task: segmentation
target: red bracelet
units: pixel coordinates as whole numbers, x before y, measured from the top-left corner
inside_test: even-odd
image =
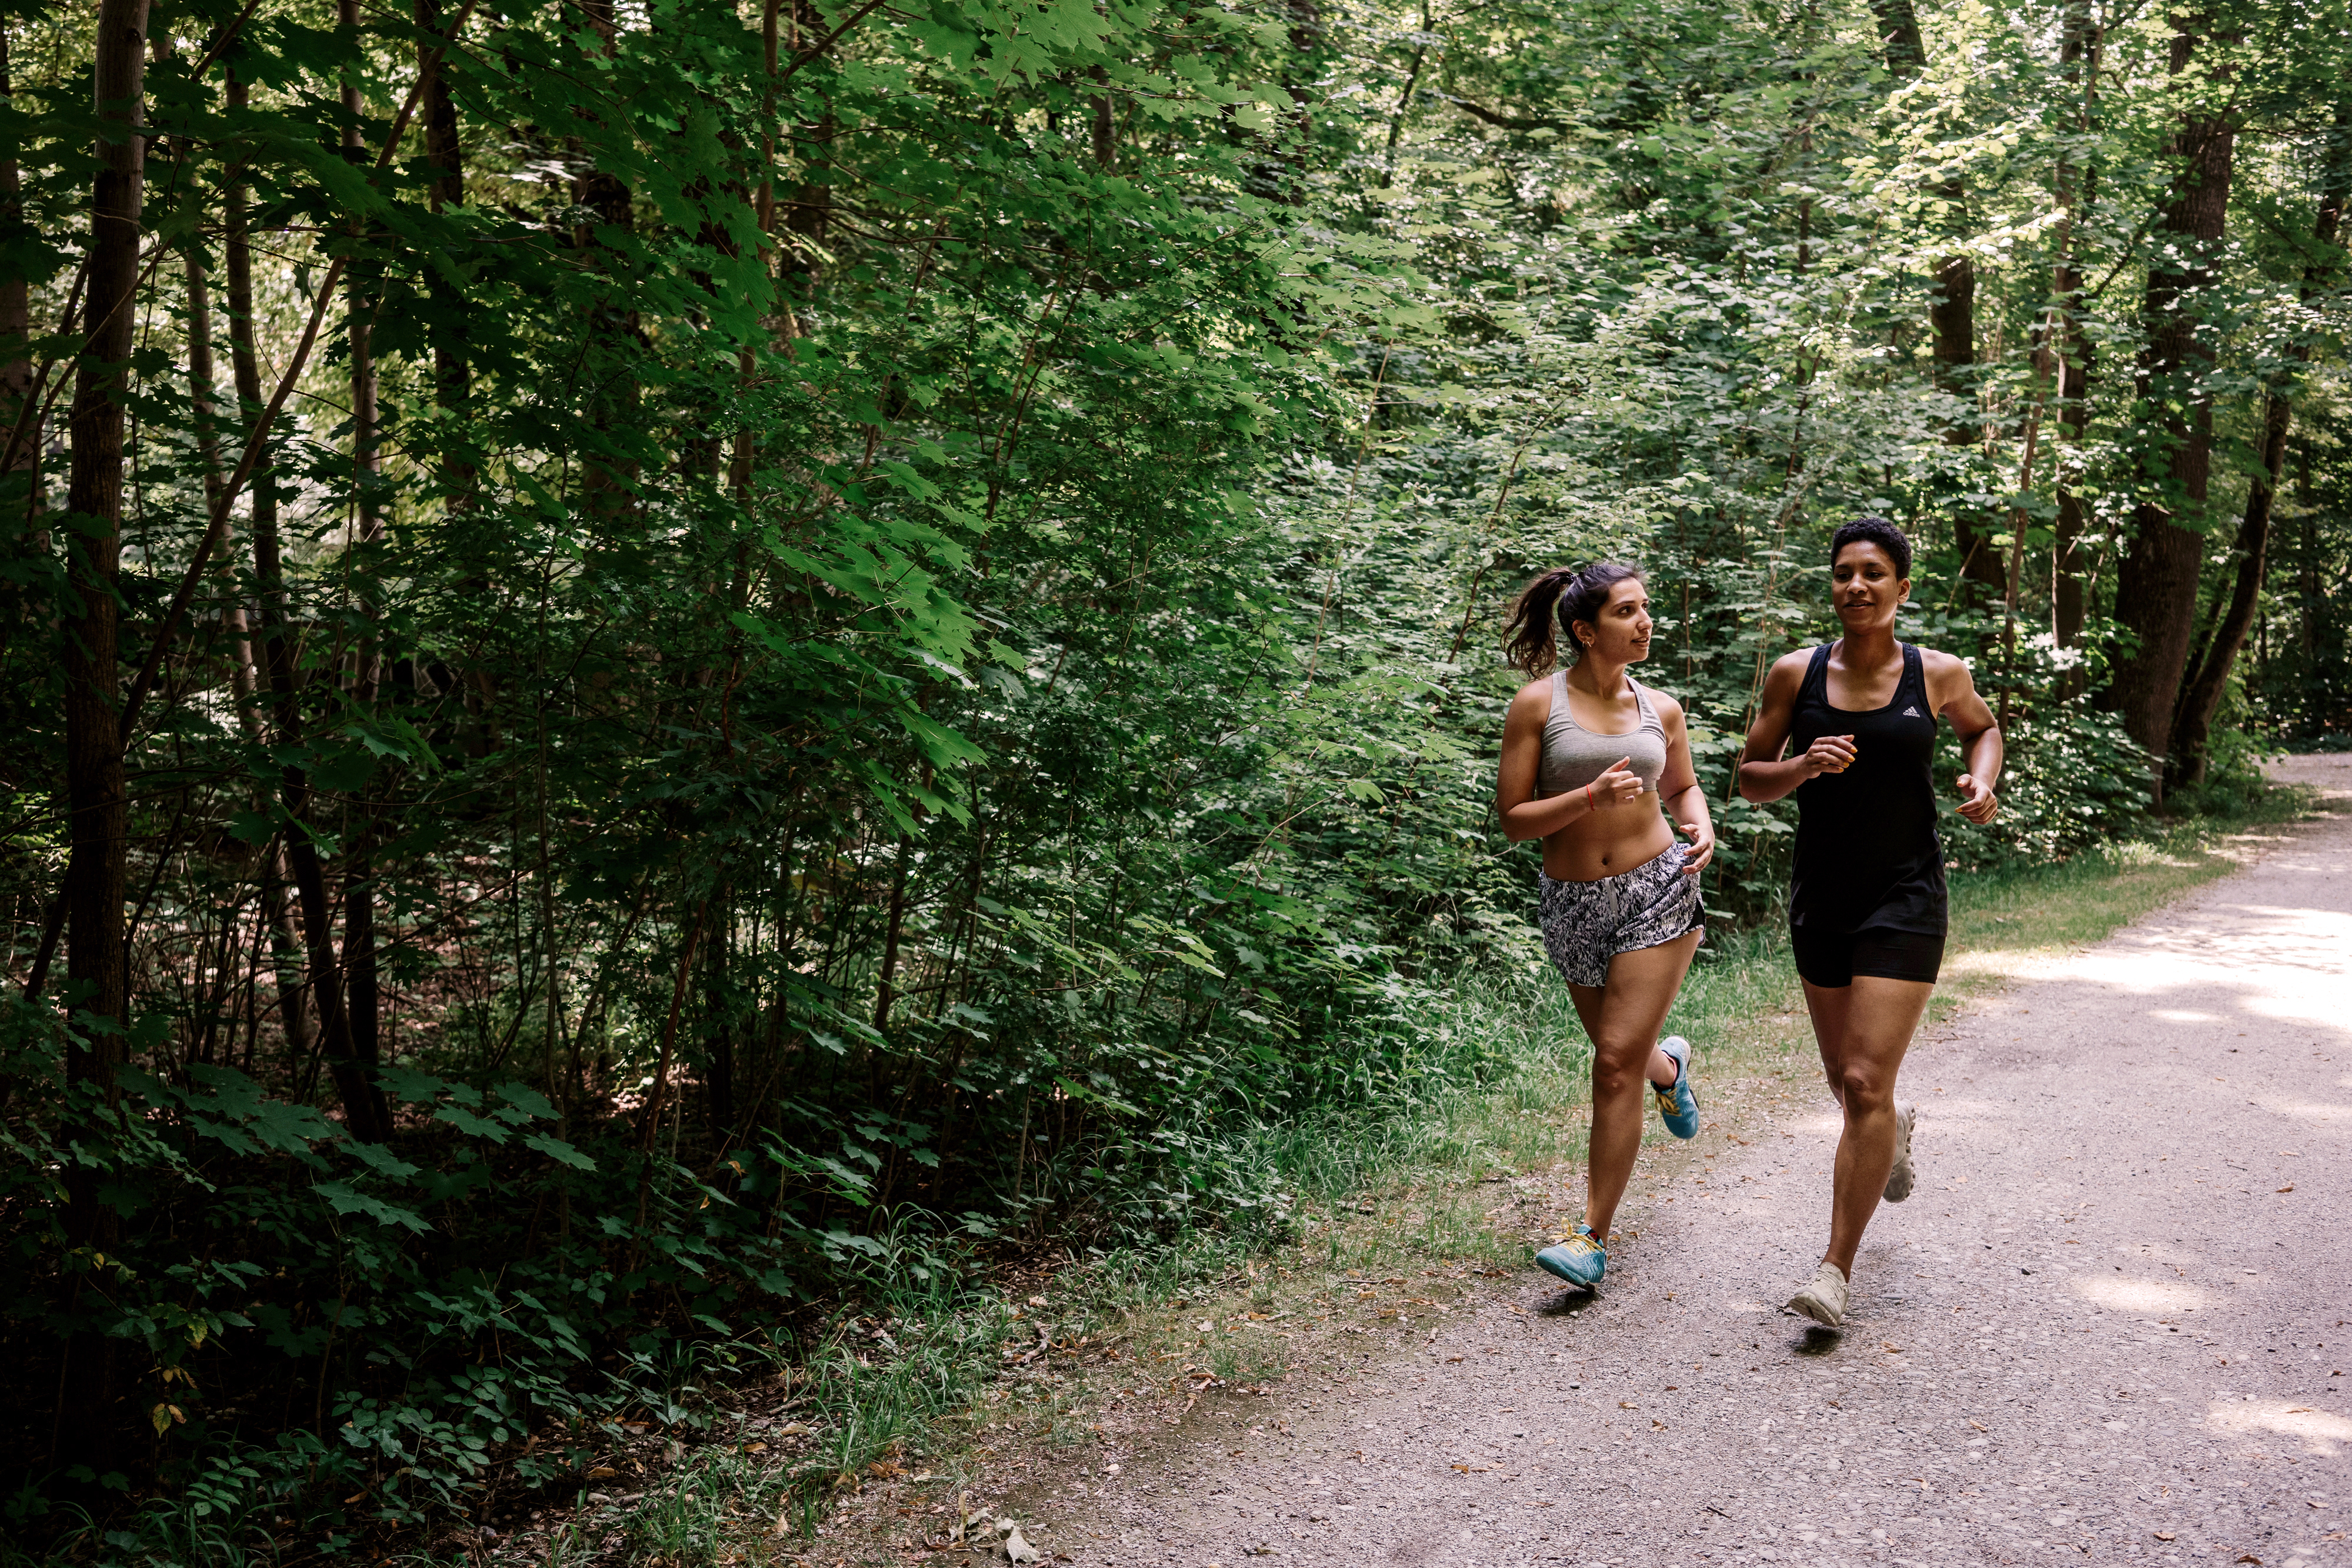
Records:
[[[1592,782],[1589,782],[1585,791],[1587,800],[1588,810],[1595,809],[1593,803],[1591,796]]]

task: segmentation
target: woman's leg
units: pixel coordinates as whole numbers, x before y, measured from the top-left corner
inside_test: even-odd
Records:
[[[1899,1068],[1934,987],[1931,983],[1857,975],[1847,988],[1822,988],[1805,982],[1803,988],[1831,1090],[1843,1108],[1844,1124],[1836,1156],[1831,1239],[1824,1259],[1849,1277],[1861,1238],[1882,1197],[1895,1156],[1896,1133],[1895,1087]]]
[[[1603,988],[1571,987],[1572,997],[1594,1049],[1591,1125],[1585,1220],[1603,1246],[1638,1153],[1643,1122],[1645,1082],[1672,1082],[1677,1070],[1672,1059],[1657,1050],[1658,1032],[1694,958],[1702,933],[1694,931],[1669,943],[1614,956]]]

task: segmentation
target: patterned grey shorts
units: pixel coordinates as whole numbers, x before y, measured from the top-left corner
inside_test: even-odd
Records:
[[[1590,882],[1558,881],[1540,876],[1539,924],[1547,953],[1571,985],[1599,987],[1606,983],[1610,962],[1616,955],[1669,943],[1705,925],[1698,877],[1683,873],[1686,847],[1678,841],[1649,862],[1628,872]]]

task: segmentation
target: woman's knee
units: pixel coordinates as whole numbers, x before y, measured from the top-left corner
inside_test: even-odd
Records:
[[[1885,1109],[1892,1104],[1894,1094],[1894,1074],[1884,1071],[1877,1063],[1849,1061],[1841,1064],[1832,1083],[1838,1099],[1849,1117]]]
[[[1605,1046],[1596,1051],[1592,1071],[1594,1091],[1597,1096],[1618,1094],[1634,1090],[1645,1076],[1648,1051],[1628,1046],[1612,1049]]]

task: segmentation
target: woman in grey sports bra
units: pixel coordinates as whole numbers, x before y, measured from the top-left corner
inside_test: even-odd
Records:
[[[1570,1282],[1593,1287],[1603,1278],[1611,1221],[1629,1180],[1641,1139],[1645,1078],[1670,1133],[1687,1139],[1699,1121],[1687,1040],[1658,1035],[1704,935],[1698,874],[1714,853],[1715,838],[1704,791],[1697,786],[1683,713],[1677,702],[1631,679],[1629,666],[1648,657],[1653,626],[1643,579],[1632,566],[1606,563],[1545,573],[1520,596],[1507,643],[1511,663],[1535,677],[1516,695],[1506,717],[1497,802],[1508,839],[1543,841],[1539,922],[1548,952],[1563,975],[1593,1048],[1593,1109],[1585,1218],[1572,1234],[1536,1255],[1538,1265]],[[1558,632],[1565,631],[1576,653],[1573,664],[1556,669]],[[1692,842],[1676,842],[1668,815]]]

